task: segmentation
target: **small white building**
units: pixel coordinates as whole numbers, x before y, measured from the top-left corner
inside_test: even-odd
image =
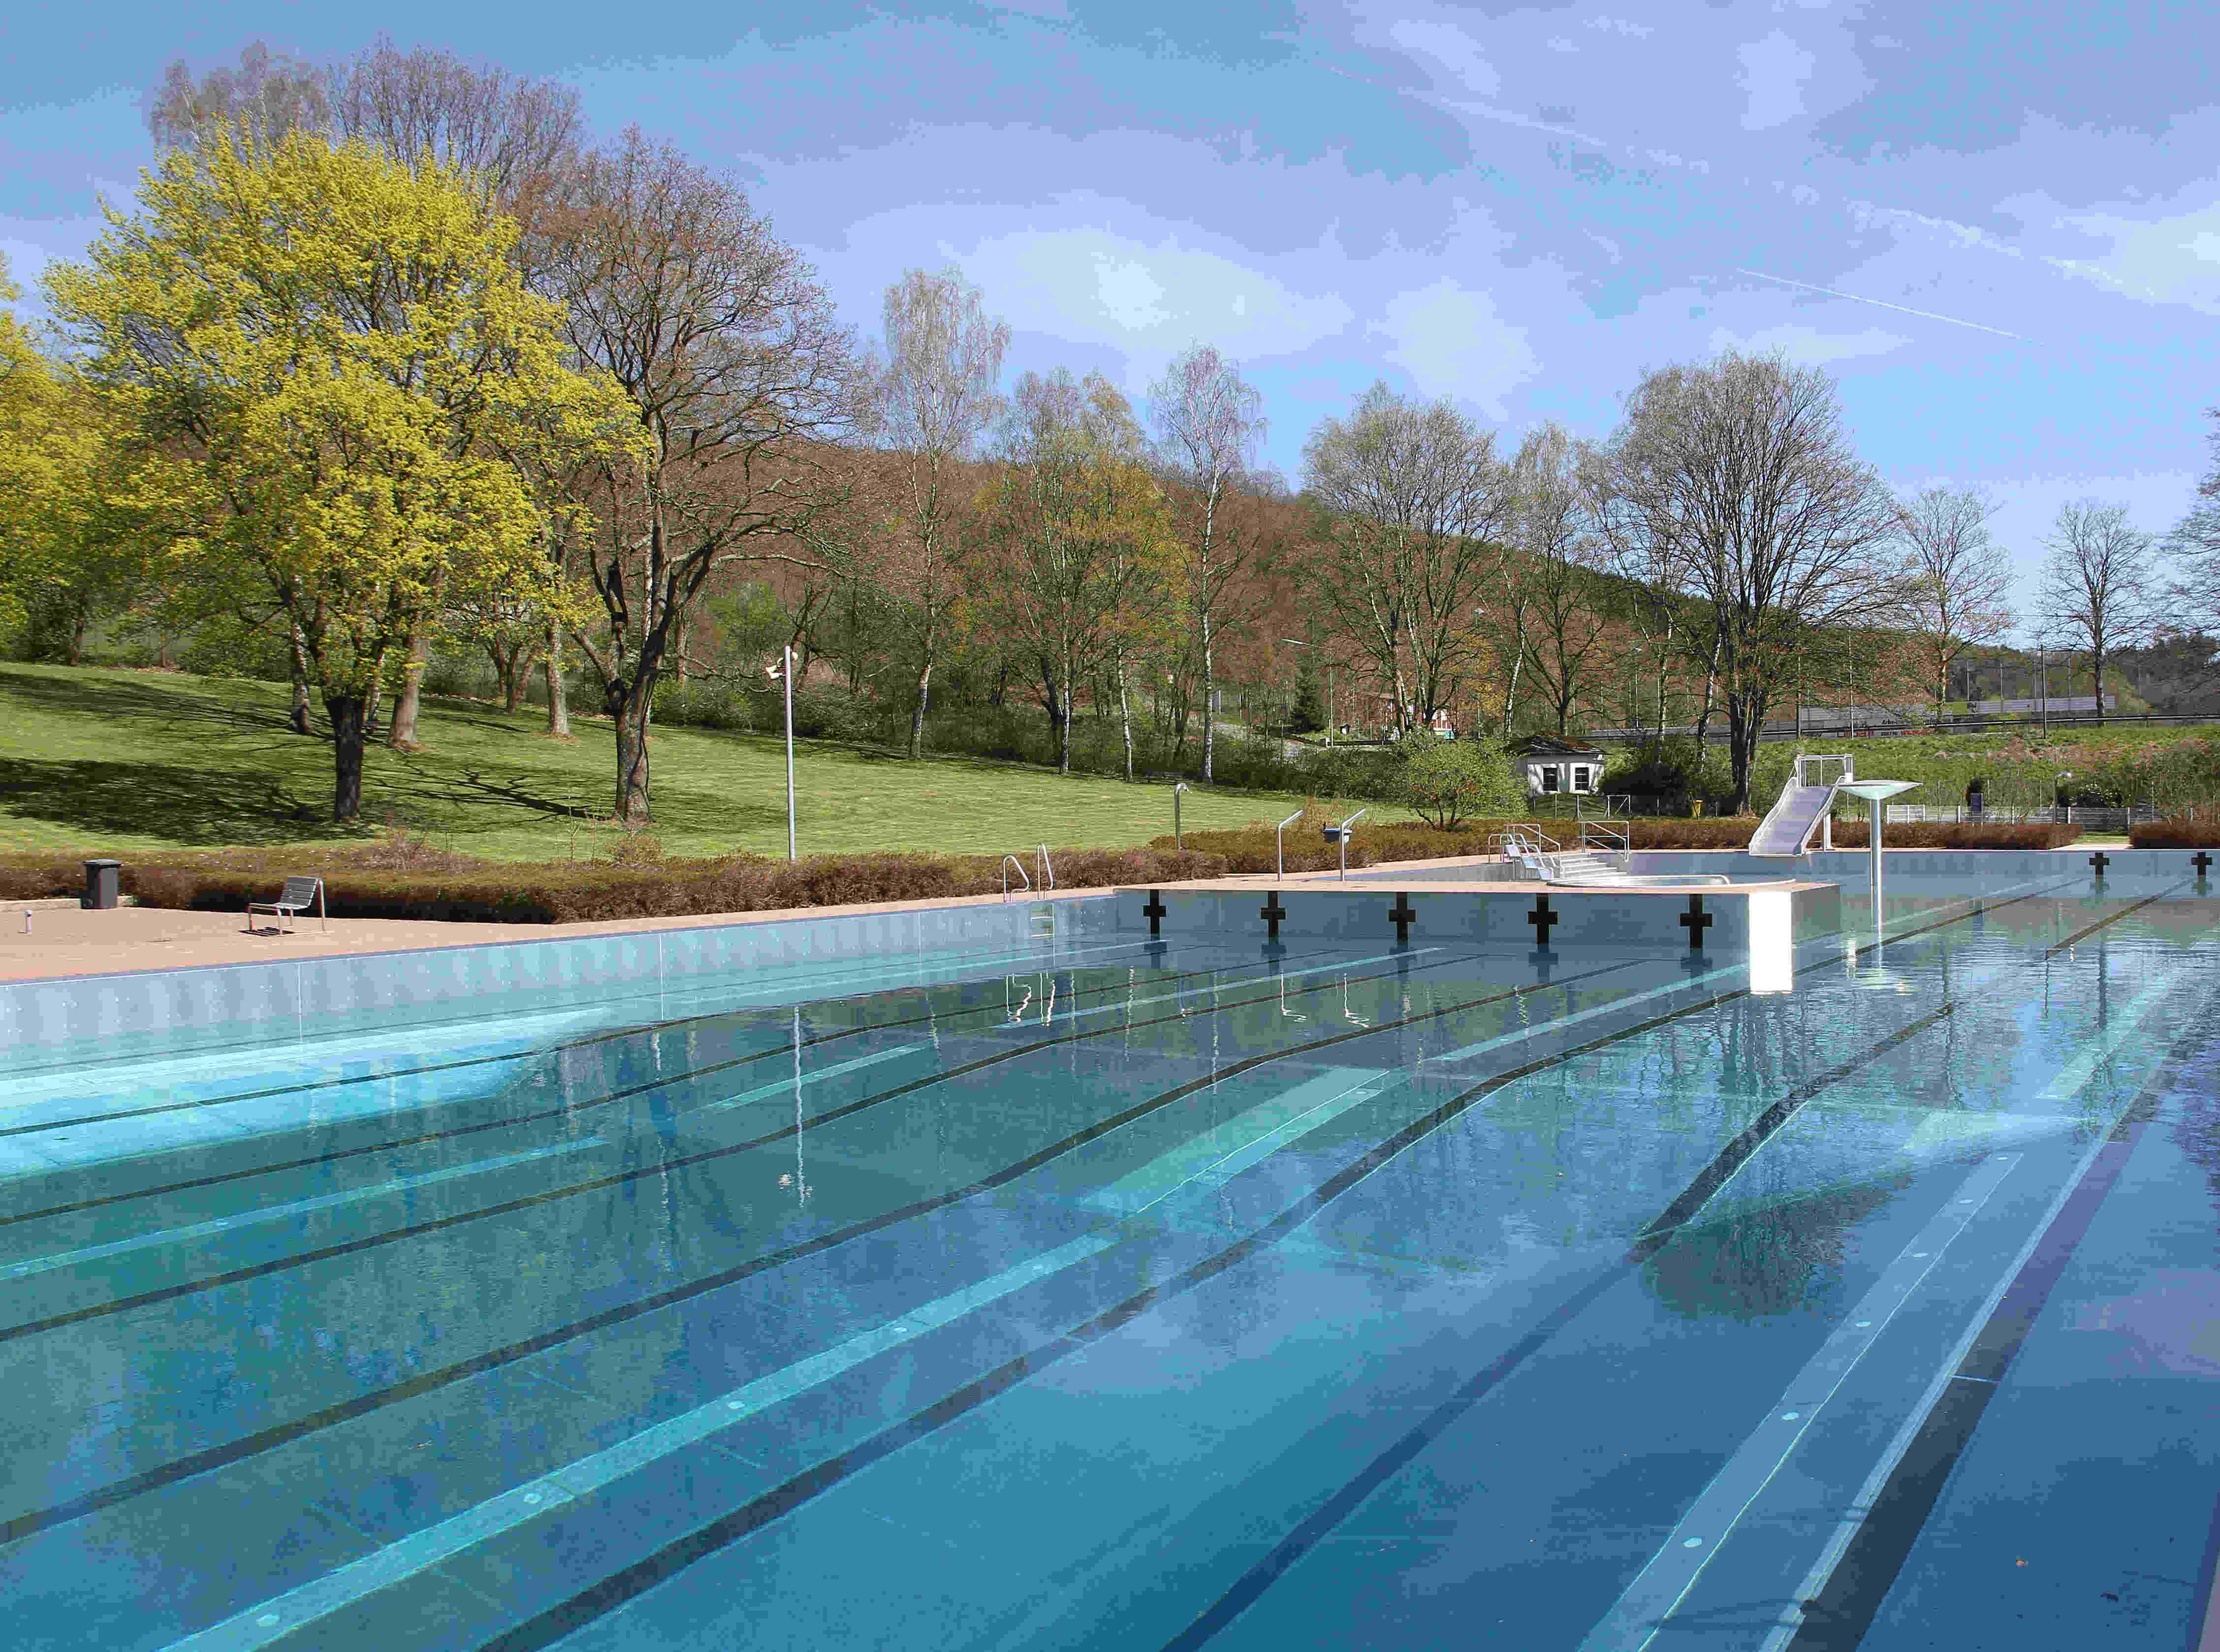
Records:
[[[1606,755],[1600,748],[1582,745],[1550,736],[1533,736],[1512,743],[1512,764],[1523,775],[1528,795],[1550,795],[1563,793],[1587,795],[1599,789]]]

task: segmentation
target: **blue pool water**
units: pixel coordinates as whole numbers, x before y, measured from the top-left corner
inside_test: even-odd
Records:
[[[2028,876],[1901,877],[1880,917],[1846,886],[1843,933],[1800,948],[1787,991],[1726,957],[1549,955],[1465,946],[1153,944],[1101,932],[968,963],[955,955],[695,982],[688,996],[477,1020],[48,1069],[0,1082],[0,1610],[16,1649],[1037,1648],[2181,1647],[2203,1608],[2220,1457],[2220,1118],[2211,1008],[2220,976],[2214,905],[2186,876]]]

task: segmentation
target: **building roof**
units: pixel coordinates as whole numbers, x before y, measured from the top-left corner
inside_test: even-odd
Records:
[[[1513,755],[1522,757],[1562,757],[1600,760],[1604,754],[1600,747],[1585,745],[1546,735],[1534,735],[1513,742],[1510,748]]]

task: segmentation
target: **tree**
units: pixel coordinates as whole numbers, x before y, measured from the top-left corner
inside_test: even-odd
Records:
[[[258,41],[244,50],[239,72],[217,69],[196,82],[182,61],[172,62],[148,114],[150,129],[165,146],[199,152],[218,137],[250,150],[270,146],[291,132],[320,135],[333,142],[361,141],[413,171],[426,166],[461,180],[502,211],[530,222],[572,160],[580,125],[577,91],[556,82],[521,80],[496,67],[473,68],[445,52],[422,47],[403,53],[382,35],[373,46],[332,68],[273,55]],[[416,745],[421,683],[432,637],[421,632],[408,639],[387,739],[398,750]],[[567,732],[560,691],[559,630],[551,623],[545,638],[552,720]],[[540,246],[542,237],[513,237],[512,256]],[[305,688],[296,677],[296,722],[305,730]]]
[[[605,379],[566,366],[554,308],[524,290],[510,256],[514,224],[493,213],[458,176],[433,167],[416,174],[359,143],[340,148],[296,132],[265,148],[241,150],[218,136],[192,156],[173,153],[142,184],[137,217],[114,213],[84,266],[59,265],[47,276],[50,302],[80,347],[82,377],[135,462],[130,503],[165,534],[170,565],[213,583],[256,583],[297,628],[307,670],[322,696],[335,747],[334,819],[359,814],[365,713],[377,684],[445,585],[527,583],[536,575],[542,519],[507,452],[546,444],[620,452],[622,404]]]
[[[1817,369],[1791,367],[1780,354],[1753,358],[1729,350],[1708,364],[1645,372],[1630,398],[1624,420],[1597,458],[1598,525],[1624,559],[1656,568],[1668,589],[1687,601],[1684,639],[1719,687],[1729,723],[1733,809],[1747,809],[1758,738],[1774,699],[1796,675],[1798,643],[1814,627],[1857,626],[1891,614],[1901,597],[1885,551],[1899,530],[1900,511],[1874,472],[1856,460],[1838,415],[1832,380]]]
[[[2012,577],[2009,559],[1986,527],[1997,507],[1978,490],[1932,487],[1922,491],[1905,507],[1903,533],[1910,554],[1904,623],[1927,683],[1932,686],[1939,720],[1958,662],[1970,651],[2000,641],[2013,622],[2008,600]]]
[[[1506,469],[1494,457],[1492,439],[1444,400],[1427,406],[1407,401],[1378,383],[1363,396],[1348,421],[1325,420],[1306,444],[1306,487],[1319,512],[1316,553],[1305,570],[1304,589],[1321,614],[1393,691],[1396,728],[1423,726],[1452,702],[1482,650],[1475,610],[1502,565],[1502,537],[1513,520],[1513,496]]]
[[[1600,549],[1586,524],[1579,476],[1581,459],[1578,446],[1561,427],[1550,422],[1525,438],[1512,466],[1512,483],[1515,502],[1512,580],[1517,583],[1524,645],[1553,714],[1557,734],[1563,736],[1600,662],[1609,625],[1604,599]]]
[[[1107,664],[1119,697],[1129,779],[1132,770],[1127,657],[1180,592],[1169,523],[1161,495],[1143,464],[1140,433],[1125,397],[1097,373],[1080,382],[1061,368],[1046,377],[1028,372],[1018,383],[1003,439],[1004,476],[988,496],[986,510],[1000,558],[987,600],[999,606],[1009,630],[1041,664],[1061,772],[1069,772],[1074,700],[1082,674]]]
[[[2207,635],[2220,635],[2220,406],[2207,410],[2216,427],[2207,436],[2213,464],[2198,483],[2198,502],[2167,537],[2167,544],[2183,571],[2183,579],[2173,590],[2187,627]]]
[[[913,758],[921,754],[931,679],[954,607],[960,598],[970,540],[962,520],[959,470],[1002,408],[997,389],[1011,332],[1007,323],[985,315],[979,291],[951,266],[934,275],[914,269],[887,290],[882,307],[887,360],[877,378],[876,415],[899,463],[898,522],[875,568],[882,590],[895,599],[895,609],[917,666],[908,749]]]
[[[1451,830],[1469,818],[1513,818],[1525,810],[1525,789],[1512,767],[1507,752],[1500,743],[1478,736],[1448,742],[1423,729],[1405,737],[1398,750],[1397,791],[1402,801],[1437,829]]]
[[[2103,721],[2103,672],[2108,655],[2148,635],[2155,621],[2156,577],[2152,537],[2129,526],[2127,508],[2085,497],[2062,504],[2045,544],[2048,550],[2039,600],[2040,621],[2047,639],[2089,654],[2098,721]]]
[[[1253,556],[1257,540],[1227,508],[1229,491],[1252,476],[1267,425],[1260,395],[1213,346],[1197,344],[1175,359],[1149,390],[1149,416],[1157,433],[1154,457],[1175,489],[1175,521],[1187,565],[1185,584],[1200,674],[1203,720],[1201,779],[1207,783],[1213,776],[1216,662],[1219,633],[1238,619],[1234,583]]]
[[[616,730],[615,814],[628,823],[650,818],[649,725],[655,689],[689,613],[714,570],[743,563],[811,564],[800,538],[847,486],[838,448],[860,425],[867,385],[848,335],[801,255],[777,238],[737,185],[649,142],[633,128],[611,150],[585,158],[562,198],[546,211],[551,277],[567,305],[567,334],[579,358],[616,379],[644,445],[645,463],[604,464],[589,486],[599,531],[588,553],[589,582],[602,609],[594,638],[578,637]]]
[[[1289,714],[1289,730],[1294,732],[1312,732],[1325,727],[1327,714],[1321,672],[1317,663],[1315,648],[1305,647],[1298,659],[1293,701]]]

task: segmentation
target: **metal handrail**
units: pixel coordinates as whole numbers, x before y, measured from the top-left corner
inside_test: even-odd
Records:
[[[1007,881],[1007,871],[1010,867],[1015,867],[1024,882],[1022,888],[1030,891],[1033,886],[1024,865],[1013,854],[1005,854],[998,869],[1001,876],[1002,890],[1001,898],[1006,903],[1009,891]]]
[[[1302,818],[1306,810],[1299,810],[1277,824],[1275,830],[1275,845],[1276,876],[1284,878],[1284,831],[1286,826]]]
[[[1047,889],[1055,889],[1056,884],[1051,859],[1046,844],[1038,845],[1036,864],[1036,871],[1043,875],[1042,887]]]

